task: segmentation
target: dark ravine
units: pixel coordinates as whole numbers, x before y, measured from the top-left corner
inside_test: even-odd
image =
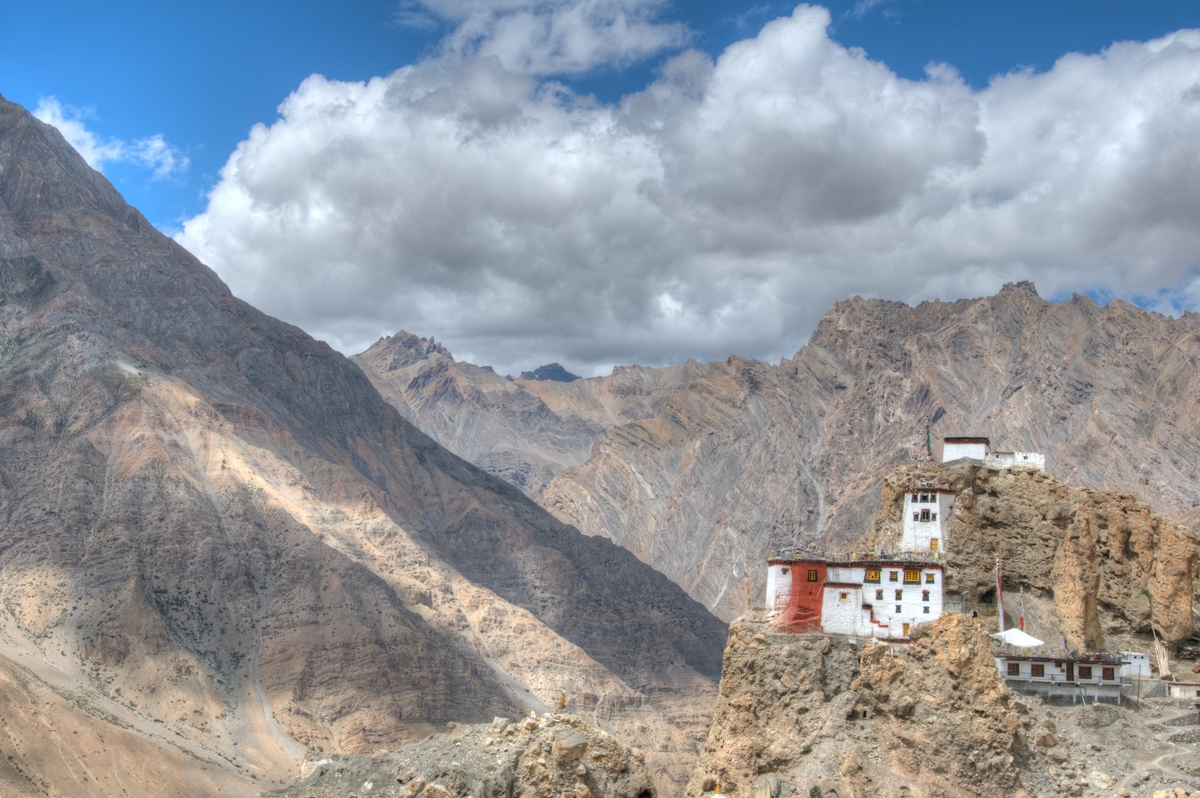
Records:
[[[997,449],[1043,452],[1052,476],[1083,488],[1128,492],[1185,527],[1196,528],[1200,514],[1200,315],[1189,312],[1174,320],[1115,299],[1105,307],[1082,295],[1056,304],[1039,298],[1032,283],[1015,283],[991,297],[916,305],[857,297],[834,305],[796,356],[771,364],[732,356],[724,362],[659,370],[627,366],[609,377],[579,380],[545,404],[559,419],[586,417],[603,428],[573,439],[575,463],[562,458],[544,488],[529,482],[524,488],[557,517],[589,534],[611,538],[660,570],[724,619],[745,611],[742,570],[748,567],[755,592],[762,593],[761,564],[768,550],[814,539],[831,548],[842,548],[868,531],[878,508],[882,478],[923,446],[925,423],[930,419],[937,457],[942,435],[988,435]],[[436,401],[421,383],[384,395],[447,447],[490,469],[477,443],[522,421],[472,398],[472,367],[449,359],[457,390],[441,390]],[[632,370],[643,401],[635,415],[595,413],[595,396],[609,396]],[[413,361],[405,372],[414,376],[433,366]],[[384,380],[359,358],[376,385]],[[437,421],[449,413],[457,420],[452,427]]]
[[[52,693],[74,696],[53,730],[7,725],[0,746],[22,773],[37,769],[54,789],[71,795],[161,794],[151,779],[105,780],[122,754],[81,765],[35,741],[106,717],[116,718],[145,751],[181,747],[231,794],[248,794],[291,778],[305,749],[373,753],[426,735],[450,721],[481,722],[554,699],[565,682],[574,685],[572,711],[592,719],[623,740],[655,740],[646,761],[666,787],[683,783],[707,721],[727,628],[665,578],[607,540],[585,536],[556,520],[507,483],[446,452],[389,406],[357,367],[322,343],[236,299],[214,273],[156,230],[49,127],[0,98],[0,599],[0,658]]]

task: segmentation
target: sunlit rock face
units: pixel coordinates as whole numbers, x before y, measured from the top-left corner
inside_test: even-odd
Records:
[[[207,773],[165,792],[256,794],[266,785],[290,779],[306,751],[374,752],[425,736],[450,721],[481,722],[552,702],[569,685],[568,707],[627,741],[658,740],[646,763],[667,786],[684,780],[706,723],[727,629],[672,583],[608,540],[580,535],[533,504],[516,489],[447,452],[401,418],[354,365],[322,343],[234,298],[214,273],[156,230],[50,128],[0,99],[0,599],[0,694],[29,724],[6,720],[13,756],[2,778],[35,772],[62,794],[164,794],[163,771],[150,762],[181,760],[175,773]],[[37,692],[66,697],[53,719],[21,703]],[[70,745],[107,726],[102,745]],[[67,745],[44,745],[57,734]]]
[[[1193,529],[1200,519],[1196,488],[1200,473],[1200,315],[1188,313],[1175,320],[1115,300],[1104,308],[1082,295],[1058,304],[1040,298],[1031,283],[1008,284],[994,297],[917,305],[858,298],[834,304],[802,350],[776,365],[733,357],[723,362],[675,367],[676,371],[639,370],[643,416],[586,416],[606,428],[598,443],[577,439],[587,459],[556,473],[544,489],[531,491],[541,505],[586,533],[610,537],[662,571],[721,617],[732,618],[746,610],[743,568],[748,569],[752,598],[763,594],[762,564],[770,550],[812,540],[833,549],[845,547],[872,526],[885,474],[924,450],[926,421],[931,421],[932,455],[939,460],[942,436],[988,436],[996,450],[1043,452],[1049,473],[1069,485],[1128,492],[1173,520]],[[483,464],[469,430],[503,426],[484,411],[456,399],[462,433],[438,437],[449,447]],[[573,392],[609,390],[624,374],[564,385]],[[434,424],[422,410],[419,383],[408,400],[414,422],[433,433]],[[559,417],[581,412],[561,401],[547,403]]]

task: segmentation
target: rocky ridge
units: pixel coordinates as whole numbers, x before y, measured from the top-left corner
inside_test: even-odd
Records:
[[[1193,531],[1155,514],[1147,504],[1128,494],[1069,486],[1045,473],[988,467],[977,461],[962,460],[947,464],[902,467],[883,479],[881,511],[870,533],[851,547],[856,551],[896,550],[903,527],[902,512],[904,493],[917,483],[951,488],[957,494],[951,516],[944,520],[947,593],[967,592],[968,606],[981,608],[986,617],[995,619],[995,564],[999,557],[1005,581],[1007,625],[1016,624],[1018,589],[1024,587],[1029,632],[1052,643],[1064,635],[1068,648],[1080,650],[1119,650],[1139,638],[1138,648],[1147,648],[1153,631],[1174,646],[1195,633],[1192,608],[1200,567],[1200,543]]]
[[[281,798],[346,798],[359,793],[384,798],[431,798],[536,796],[550,798],[653,798],[657,794],[642,751],[627,747],[569,714],[559,711],[512,721],[499,716],[489,725],[460,726],[452,723],[447,731],[394,752],[375,757],[353,756],[320,757],[304,761],[301,770],[302,782],[289,789],[269,794]]]
[[[363,353],[352,357],[380,392],[404,417],[442,445],[481,468],[510,482],[535,499],[555,475],[584,462],[609,429],[626,422],[652,416],[660,399],[670,391],[703,373],[705,368],[695,363],[661,369],[618,367],[610,377],[579,379],[552,364],[517,378],[503,377],[488,369],[454,359],[448,349],[432,340],[401,332],[380,340]]]
[[[1174,320],[1115,299],[1104,307],[1084,295],[1054,304],[1039,297],[1031,283],[1015,283],[991,297],[916,305],[857,297],[834,305],[797,355],[774,364],[738,358],[672,372],[678,379],[659,379],[654,369],[639,369],[639,380],[654,385],[636,414],[598,418],[580,392],[618,377],[577,381],[546,405],[563,418],[575,412],[600,422],[602,437],[576,437],[574,461],[563,459],[544,490],[529,482],[524,488],[557,517],[589,534],[610,537],[667,575],[722,618],[732,619],[746,610],[741,573],[747,567],[756,593],[762,593],[761,563],[769,550],[809,541],[841,549],[871,529],[884,477],[923,447],[926,421],[932,421],[935,458],[943,435],[988,435],[996,449],[1043,452],[1055,477],[1090,489],[1128,492],[1187,528],[1200,521],[1200,315],[1189,312]],[[471,448],[473,432],[520,423],[474,401],[451,397],[462,420],[453,433],[431,433],[446,446],[483,465]],[[414,422],[429,432],[434,424],[426,413],[428,390],[418,383],[404,389]]]
[[[951,613],[916,629],[912,645],[898,646],[826,636],[771,633],[763,616],[751,612],[732,625],[713,725],[698,766],[686,789],[689,798],[720,794],[751,798],[788,798],[820,794],[828,798],[894,798],[918,796],[1030,797],[1035,796],[1149,796],[1165,789],[1170,797],[1200,788],[1200,739],[1195,712],[1162,698],[1139,700],[1136,706],[1052,704],[1010,692],[998,675],[987,634],[968,617]]]
[[[69,695],[71,708],[47,726],[35,708],[2,726],[0,757],[27,774],[47,755],[41,792],[78,795],[161,795],[160,782],[128,764],[155,756],[196,758],[209,783],[241,795],[290,780],[305,751],[378,752],[422,737],[452,721],[480,721],[539,708],[573,684],[571,710],[625,740],[649,740],[648,765],[667,787],[685,780],[708,718],[726,628],[675,586],[619,547],[563,526],[510,486],[450,454],[402,419],[355,366],[323,344],[237,300],[211,271],[152,227],[50,127],[0,98],[0,602],[0,661],[30,675],[11,695]],[[73,764],[71,741],[96,723],[108,725],[109,763]],[[37,740],[67,740],[44,755]]]

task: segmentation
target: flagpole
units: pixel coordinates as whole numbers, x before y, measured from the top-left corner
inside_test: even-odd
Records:
[[[999,632],[1003,633],[1005,629],[1002,586],[1001,575],[1001,565],[1000,560],[997,556],[995,573],[996,575],[998,618]]]

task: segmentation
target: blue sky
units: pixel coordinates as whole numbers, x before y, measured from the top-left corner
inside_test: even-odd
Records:
[[[7,3],[1,13],[0,94],[32,110],[50,101],[111,154],[99,167],[159,228],[179,234],[242,295],[350,352],[399,327],[447,340],[455,354],[516,370],[556,359],[589,373],[623,361],[660,362],[737,353],[769,358],[794,352],[830,301],[855,292],[910,301],[992,291],[1005,279],[1035,278],[1045,296],[1076,291],[1135,298],[1169,312],[1195,306],[1197,261],[1184,255],[1196,231],[1185,221],[1167,223],[1152,237],[1106,235],[1111,207],[1099,186],[1083,210],[1058,202],[1062,230],[1099,229],[1067,239],[1047,227],[1033,252],[1011,212],[959,223],[985,225],[992,244],[986,253],[948,244],[955,232],[916,232],[945,223],[946,213],[912,209],[938,202],[928,191],[934,177],[967,170],[990,174],[956,187],[962,209],[1032,196],[1034,184],[1000,185],[1009,167],[987,163],[1031,113],[1057,119],[1053,104],[1072,104],[1072,80],[1109,81],[1135,103],[1138,81],[1184,81],[1162,96],[1186,96],[1192,62],[1181,56],[1156,72],[1145,64],[1146,49],[1055,67],[1071,51],[1096,56],[1118,40],[1143,43],[1200,25],[1200,4],[1192,2],[966,2],[947,0],[828,2],[828,26],[787,3],[665,2],[661,0],[455,0],[332,2],[82,2]],[[394,159],[396,186],[463,183],[462,195],[413,195],[397,206],[394,197],[363,209],[367,189],[350,170],[338,174],[338,195],[317,165],[331,158],[330,140],[308,146],[320,125],[296,104],[289,118],[276,110],[293,93],[312,106],[366,102],[348,87],[415,65],[419,73],[389,82],[391,93],[467,91],[488,63],[499,64],[485,90],[546,128],[541,144],[623,125],[621,136],[580,139],[585,155],[607,152],[617,159],[587,177],[642,159],[606,202],[589,206],[583,181],[567,197],[582,204],[570,219],[531,204],[519,221],[490,206],[475,209],[506,236],[463,243],[454,224],[440,241],[425,240],[437,222],[426,218],[418,230],[381,221],[435,200],[455,203],[451,218],[489,189],[421,150],[419,137],[450,118],[376,117],[364,104],[351,137],[367,152],[410,148],[411,160]],[[788,48],[807,48],[845,75],[806,99],[812,81],[787,89],[786,98],[851,121],[868,105],[838,106],[837,93],[913,91],[911,102],[935,102],[941,122],[914,139],[882,140],[874,172],[860,175],[853,158],[828,176],[816,168],[837,159],[789,127],[790,147],[775,154],[803,180],[854,186],[853,195],[793,197],[750,161],[738,164],[738,181],[709,196],[727,166],[695,155],[709,141],[743,142],[776,122],[737,132],[715,117],[721,81],[736,81],[738,57],[788,59]],[[231,210],[253,206],[267,166],[285,157],[300,178],[271,186],[270,195],[289,194],[309,219],[314,195],[348,219],[376,219],[352,236],[379,242],[372,250],[348,252],[325,230],[309,229],[311,252],[330,246],[320,264],[279,260],[278,218],[256,218],[254,230]],[[513,40],[519,16],[613,40],[571,62]],[[481,164],[511,159],[512,171],[498,186],[545,166],[509,130]],[[667,130],[684,118],[720,126],[699,139],[642,139],[637,153],[619,150],[631,135]],[[728,209],[739,196],[742,210],[773,197],[794,214],[757,227]],[[637,230],[647,179],[660,180],[679,202],[655,201],[658,228]],[[880,277],[931,259],[914,290]],[[1154,218],[1153,198],[1190,190],[1174,184],[1147,186],[1142,229]],[[1120,126],[1101,97],[1071,117],[1097,115],[1092,126]],[[957,87],[925,74],[929,63],[949,63],[962,79]],[[1178,164],[1161,163],[1162,181],[1181,180],[1194,161],[1184,151]],[[836,243],[885,239],[900,224],[913,239],[894,246]],[[699,86],[693,107],[671,93],[681,82]],[[1106,190],[1129,196],[1131,178],[1122,172]],[[1029,77],[992,88],[990,79],[1016,70]],[[725,237],[696,246],[661,242],[695,240],[717,229]],[[390,298],[375,305],[360,300],[372,285]],[[357,287],[335,301],[329,297],[331,281]],[[628,35],[605,27],[612,19],[633,20]],[[659,104],[645,119],[629,97]],[[218,192],[222,166],[236,161],[239,167]],[[865,49],[867,72],[860,69],[848,47]],[[529,268],[498,264],[498,252],[511,255]],[[707,55],[710,67],[680,55],[691,49]],[[1073,130],[1069,147],[1087,147],[1088,136]],[[1082,174],[1063,171],[1054,184],[1064,187]],[[387,138],[396,125],[410,125],[403,140]],[[763,28],[776,20],[777,37],[773,46]],[[1029,219],[1056,218],[1042,205]],[[624,200],[628,215],[604,216]],[[975,120],[954,128],[959,111]],[[316,73],[331,83],[303,83]],[[280,276],[295,284],[279,292]]]

